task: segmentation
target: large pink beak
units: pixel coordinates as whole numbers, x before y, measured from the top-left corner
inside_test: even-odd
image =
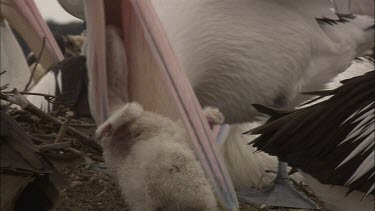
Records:
[[[105,25],[113,25],[120,29],[122,34],[127,56],[129,76],[128,81],[124,81],[124,86],[128,85],[130,101],[137,101],[147,110],[153,111],[175,120],[182,120],[193,144],[196,155],[212,184],[218,200],[226,210],[238,210],[237,198],[228,172],[214,140],[211,130],[204,116],[200,105],[187,78],[181,69],[178,61],[169,43],[163,28],[150,0],[113,0],[109,1],[97,0],[86,0],[85,7],[87,28],[88,50],[87,54],[90,83],[89,90],[91,110],[98,123],[104,122],[110,113],[109,107],[110,101],[108,97],[107,71],[105,45]]]
[[[47,25],[43,19],[36,6],[33,0],[1,0],[1,17],[5,18],[9,23],[22,37],[36,56],[41,52],[43,44],[43,40],[45,39],[45,45],[40,61],[41,64],[46,71],[51,65],[60,61],[64,58],[52,34]]]

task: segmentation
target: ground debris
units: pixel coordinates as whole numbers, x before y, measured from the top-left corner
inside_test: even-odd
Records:
[[[116,185],[111,178],[104,172],[99,172],[94,170],[90,170],[86,165],[81,162],[60,169],[61,173],[67,178],[71,185],[60,190],[61,197],[56,210],[64,211],[85,210],[85,211],[108,210],[114,211],[127,210],[126,206]]]
[[[50,160],[67,181],[67,185],[59,187],[60,199],[55,210],[58,211],[73,211],[77,210],[94,211],[106,210],[117,211],[128,210],[119,190],[113,179],[109,175],[103,162],[103,159],[100,153],[94,153],[69,133],[64,133],[56,144],[56,140],[61,129],[61,124],[56,124],[45,118],[41,118],[28,111],[20,109],[9,108],[8,113],[28,132],[35,144]],[[74,118],[69,120],[71,124],[70,125],[84,134],[88,137],[93,137],[96,129],[94,122],[91,118]],[[240,211],[310,211],[305,209],[269,208],[260,209],[248,204],[240,203]],[[296,188],[318,203],[322,211],[328,211],[304,185],[298,184],[294,184]],[[61,107],[60,112],[56,112],[47,114],[63,122],[66,121],[66,111]],[[64,151],[65,146],[69,150]]]

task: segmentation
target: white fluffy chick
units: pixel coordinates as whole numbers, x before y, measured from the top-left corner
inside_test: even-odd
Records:
[[[134,103],[128,103],[118,110],[109,118],[103,124],[98,127],[96,135],[101,141],[103,148],[103,153],[105,161],[111,173],[116,179],[127,203],[132,211],[145,210],[149,211],[156,210],[207,210],[214,211],[219,209],[216,199],[209,183],[188,141],[188,137],[184,128],[180,122],[175,122],[167,118],[155,113],[144,111],[140,104]],[[218,124],[223,122],[223,117],[217,109],[208,107],[205,111],[206,116],[211,124]]]

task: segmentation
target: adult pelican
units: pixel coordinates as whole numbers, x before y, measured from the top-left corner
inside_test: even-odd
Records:
[[[59,101],[69,102],[69,106],[75,111],[78,116],[85,115],[89,115],[87,99],[87,75],[86,71],[85,58],[79,57],[70,58],[65,61],[61,62],[64,58],[59,46],[33,1],[15,0],[1,0],[1,25],[2,29],[1,38],[1,69],[8,71],[1,76],[1,83],[5,84],[9,83],[10,87],[14,87],[23,92],[28,82],[30,86],[27,91],[34,93],[40,93],[50,95],[57,96]],[[9,26],[9,24],[17,31],[26,42],[36,57],[40,57],[38,63],[31,64],[30,71],[35,70],[32,74],[32,80],[30,76],[29,68],[27,67],[25,58]],[[47,101],[44,97],[35,95],[28,95],[27,99],[33,104],[47,112],[53,110],[53,104]],[[62,47],[65,43],[61,43]],[[55,66],[50,70],[53,65]]]
[[[308,1],[249,1],[239,0],[234,2],[208,1],[188,1],[168,2],[160,0],[156,0],[152,3],[166,31],[167,35],[183,71],[186,73],[202,106],[212,105],[219,108],[223,113],[228,123],[244,122],[253,120],[258,115],[250,105],[254,103],[260,103],[273,106],[293,106],[304,100],[296,96],[301,91],[319,87],[339,73],[346,69],[354,58],[364,53],[373,41],[373,19],[361,16],[349,16],[344,20],[331,11],[328,1],[316,1],[312,3]],[[100,95],[107,87],[93,81],[96,87],[91,86],[92,93],[91,98],[94,109],[94,115],[100,115],[100,104],[93,99],[109,100]],[[116,1],[110,3],[119,6],[113,10],[113,16],[109,15],[105,22],[115,24],[122,21],[114,17],[120,9],[121,2]],[[98,16],[86,20],[89,24],[94,22],[103,23],[102,17]],[[95,67],[92,62],[89,57],[89,67]],[[345,10],[341,15],[348,15]]]
[[[8,84],[12,87],[22,91],[28,86],[28,89],[37,83],[46,75],[45,79],[39,85],[39,87],[36,91],[41,93],[55,95],[56,83],[51,76],[51,73],[43,72],[63,59],[63,56],[51,32],[39,12],[34,2],[35,1],[15,0],[1,0],[1,16],[2,32],[0,36],[1,38],[1,71],[8,71],[1,76],[1,84]],[[30,73],[25,57],[9,26],[9,25],[18,32],[30,48],[32,52],[39,56],[40,55],[39,62],[43,71],[39,73]],[[38,106],[46,101],[41,97],[32,97],[28,96],[29,100]],[[40,77],[35,77],[37,75]]]
[[[63,56],[54,38],[47,25],[40,14],[34,2],[35,1],[17,0],[1,0],[1,19],[5,19],[13,29],[17,31],[26,42],[32,51],[37,55],[41,54],[40,63],[46,70],[52,65],[62,60]],[[19,46],[13,41],[14,37],[13,36],[5,36],[8,34],[4,34],[4,38],[2,35],[2,39],[6,39],[8,37],[13,46],[6,49],[5,48],[10,44],[2,45],[2,53],[16,56],[9,56],[5,62],[13,64],[17,61],[24,64],[25,58],[19,51]],[[24,74],[20,74],[17,76],[23,78],[29,74],[25,73]],[[6,71],[18,71],[10,69]],[[4,40],[5,43],[8,42]],[[18,51],[14,53],[13,51]],[[14,46],[14,49],[11,48]]]
[[[351,15],[347,1],[336,1],[337,16],[333,11],[329,1],[247,1],[239,0],[234,2],[212,1],[181,1],[169,2],[161,0],[151,1],[161,21],[178,60],[191,83],[196,94],[202,106],[212,105],[219,108],[223,113],[228,123],[240,123],[254,120],[257,114],[250,104],[255,102],[280,107],[297,105],[306,99],[297,93],[305,90],[318,89],[335,76],[346,69],[354,58],[363,54],[373,45],[373,19],[369,17]],[[92,103],[95,113],[103,109],[98,100],[107,101],[105,95],[98,95],[107,89],[105,84],[95,81],[95,75],[92,79]],[[122,10],[127,11],[124,5],[132,6],[126,3],[122,4],[117,1],[105,6],[112,9],[112,14],[107,14],[106,24],[115,24],[121,28],[122,20],[119,15]],[[102,23],[101,16],[91,16],[91,20],[87,18],[88,25],[93,22]],[[246,168],[247,163],[242,163],[232,169],[242,169]],[[233,149],[232,154],[237,154]],[[89,66],[94,64],[89,62]]]

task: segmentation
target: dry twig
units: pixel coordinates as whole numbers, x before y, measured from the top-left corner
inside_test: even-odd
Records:
[[[71,120],[74,116],[74,113],[70,111],[68,112],[66,112],[66,119],[63,123],[59,131],[55,140],[55,143],[61,142],[66,133],[67,130],[69,126]]]
[[[45,143],[46,140],[38,137],[32,136],[31,137],[31,138],[36,145],[42,144]]]
[[[27,95],[31,95],[42,96],[47,99],[50,98],[56,98],[56,96],[45,94],[40,93],[24,92],[19,92],[20,94]],[[13,92],[2,92],[5,94],[11,93]]]
[[[1,86],[0,87],[0,91],[3,90],[7,89],[9,85],[10,84],[6,84]]]
[[[52,150],[60,150],[66,148],[70,148],[72,146],[72,142],[70,141],[66,141],[68,142],[63,142],[50,144],[40,145],[42,146],[37,146],[40,151],[42,152]]]
[[[74,148],[68,147],[64,147],[66,146],[65,144],[60,146],[59,145],[63,143],[61,143],[52,144],[56,146],[50,146],[55,149],[50,149],[47,151],[45,150],[40,152],[45,153],[46,156],[56,159],[63,160],[71,159],[75,159],[79,157],[83,158],[85,161],[86,165],[90,165],[94,163],[94,161],[83,152]],[[54,154],[49,152],[53,150],[57,150],[61,153],[59,154]]]
[[[85,161],[87,165],[89,165],[95,162],[83,152],[73,148],[66,148],[65,150],[69,151],[82,157]]]
[[[54,123],[59,125],[63,125],[63,122],[49,115],[30,103],[27,99],[16,90],[14,90],[12,95],[8,95],[1,93],[0,94],[0,99],[3,100],[16,104],[22,108],[24,110],[31,112],[31,113],[40,117],[48,120]],[[76,130],[75,128],[69,127],[68,126],[67,130],[70,135],[75,138],[79,141],[84,145],[88,147],[91,152],[96,153],[100,153],[103,151],[102,150],[99,144],[93,139],[80,131]]]
[[[52,133],[50,134],[31,134],[31,136],[44,139],[55,139],[57,134],[56,133]]]
[[[70,126],[75,127],[80,127],[89,128],[96,127],[96,124],[90,124],[76,123],[71,123]]]

